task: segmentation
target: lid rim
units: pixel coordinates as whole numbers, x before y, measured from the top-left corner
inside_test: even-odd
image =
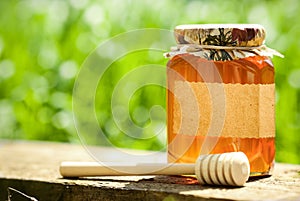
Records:
[[[262,25],[258,24],[243,24],[233,23],[230,23],[226,24],[184,24],[178,25],[174,28],[177,29],[209,29],[226,28],[259,28],[264,29],[264,27]]]

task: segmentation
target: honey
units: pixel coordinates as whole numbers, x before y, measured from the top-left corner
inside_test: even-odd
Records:
[[[199,155],[241,151],[245,153],[250,163],[250,171],[252,176],[270,174],[274,164],[275,152],[275,119],[274,98],[275,94],[274,73],[274,67],[269,56],[257,51],[256,46],[260,46],[264,39],[264,30],[260,26],[257,30],[252,24],[249,29],[246,25],[225,25],[225,27],[221,25],[194,25],[190,27],[175,27],[175,37],[180,46],[170,58],[167,68],[168,89],[167,93],[168,131],[168,161],[179,163],[194,163]],[[215,42],[219,36],[219,42],[212,44],[208,42],[208,38]],[[248,45],[256,49],[245,49]],[[228,50],[226,46],[235,46]],[[228,43],[223,44],[222,39]]]

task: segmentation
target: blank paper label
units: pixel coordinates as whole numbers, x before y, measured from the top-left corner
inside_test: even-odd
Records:
[[[204,135],[228,137],[256,138],[267,137],[275,137],[275,111],[274,104],[275,84],[233,84],[211,83],[176,81],[174,91],[175,98],[173,112],[173,125],[174,133],[188,135]]]

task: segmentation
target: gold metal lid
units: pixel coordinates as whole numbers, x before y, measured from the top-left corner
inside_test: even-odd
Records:
[[[177,44],[185,44],[208,45],[217,46],[240,47],[257,47],[263,45],[265,40],[265,30],[263,26],[256,24],[193,24],[189,25],[180,25],[175,27],[174,31],[175,37]]]

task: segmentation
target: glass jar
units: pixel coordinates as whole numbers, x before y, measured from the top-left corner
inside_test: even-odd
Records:
[[[167,92],[168,130],[168,161],[179,163],[194,163],[200,154],[218,153],[242,151],[247,155],[250,163],[251,175],[270,175],[274,164],[275,150],[275,97],[274,68],[270,56],[279,55],[276,51],[269,49],[264,45],[265,31],[261,25],[243,24],[211,24],[209,25],[179,25],[174,30],[177,46],[165,55],[170,59],[167,65],[167,76],[168,88]]]

